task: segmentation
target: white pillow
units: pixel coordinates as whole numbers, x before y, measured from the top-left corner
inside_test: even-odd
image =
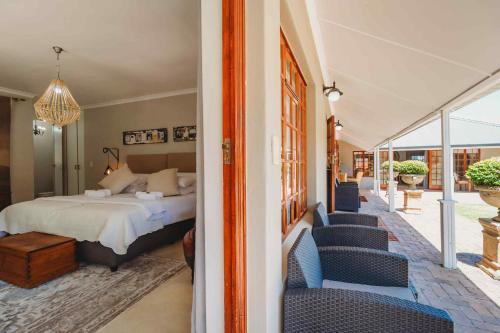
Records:
[[[145,192],[147,189],[147,184],[149,176],[149,174],[134,174],[138,179],[128,186],[123,190],[123,193],[128,193]]]
[[[99,182],[98,184],[102,187],[110,190],[113,195],[122,192],[124,188],[125,188],[137,180],[137,176],[134,175],[130,170],[127,164],[124,164],[123,166],[114,171]]]
[[[184,188],[191,186],[196,182],[196,173],[178,173],[178,183],[179,187]]]
[[[196,185],[191,185],[193,186],[185,187],[180,187],[179,190],[180,195],[186,195],[191,193],[195,193],[196,191]]]
[[[177,169],[166,169],[159,172],[151,174],[148,179],[147,192],[162,192],[164,196],[171,196],[179,194],[178,183]]]

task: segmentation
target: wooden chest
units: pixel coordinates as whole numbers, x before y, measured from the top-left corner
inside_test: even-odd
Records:
[[[0,238],[0,280],[8,282],[24,288],[32,288],[43,283],[77,269],[78,267],[75,250],[76,246],[76,240],[72,238],[58,236],[35,232],[26,233]]]

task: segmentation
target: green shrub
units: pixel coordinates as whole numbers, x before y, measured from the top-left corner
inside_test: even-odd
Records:
[[[393,171],[395,172],[399,172],[400,170],[400,162],[398,161],[393,161]],[[381,168],[388,171],[389,169],[389,161],[386,161],[382,163]]]
[[[489,159],[480,161],[475,163],[469,167],[466,173],[467,178],[468,178],[472,181],[474,185],[494,187],[500,187],[500,157],[494,157]]]
[[[416,160],[407,160],[400,163],[400,174],[424,175],[426,175],[429,171],[427,164],[424,162]]]

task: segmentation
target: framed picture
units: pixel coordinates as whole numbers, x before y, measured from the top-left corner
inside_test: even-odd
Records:
[[[166,143],[168,140],[168,130],[165,128],[161,128],[157,129],[138,130],[130,131],[123,131],[123,145],[145,144]]]
[[[173,138],[174,142],[196,141],[196,126],[181,126],[179,127],[174,127],[173,130]]]

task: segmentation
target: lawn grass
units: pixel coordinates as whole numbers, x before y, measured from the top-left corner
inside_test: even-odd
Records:
[[[493,217],[497,215],[497,208],[484,204],[475,204],[457,203],[455,207],[456,207],[456,213],[461,216],[466,218],[476,223],[480,217],[485,218],[489,218]]]

